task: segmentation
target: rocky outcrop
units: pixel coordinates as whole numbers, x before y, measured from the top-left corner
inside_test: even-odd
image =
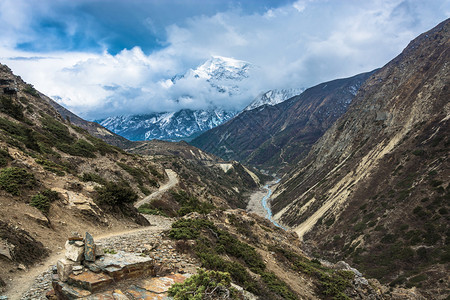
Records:
[[[348,260],[367,274],[394,285],[415,286],[431,291],[427,296],[434,298],[444,293],[443,266],[448,266],[448,222],[443,221],[448,219],[449,173],[448,157],[450,108],[449,99],[450,21],[448,20],[412,41],[402,53],[370,78],[360,89],[347,113],[334,124],[314,146],[306,158],[289,174],[285,176],[275,193],[272,208],[278,220],[294,229],[306,241],[314,241],[314,245],[330,258]]]

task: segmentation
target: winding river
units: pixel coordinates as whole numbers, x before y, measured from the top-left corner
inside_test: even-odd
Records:
[[[276,184],[281,180],[279,179],[276,180],[276,181],[271,184],[272,185],[267,184],[263,187],[266,191],[267,189],[267,194],[262,198],[261,203],[266,213],[265,217],[269,220],[276,226],[285,230],[287,230],[286,228],[279,224],[274,220],[273,219],[271,209],[269,206],[268,201],[270,198],[272,194],[272,190],[270,187]]]

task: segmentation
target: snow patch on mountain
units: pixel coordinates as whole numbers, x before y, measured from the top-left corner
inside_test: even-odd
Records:
[[[272,106],[278,104],[287,100],[297,95],[300,95],[306,88],[294,88],[292,89],[276,89],[267,91],[260,94],[242,111],[252,110],[261,106],[266,105],[270,105]]]

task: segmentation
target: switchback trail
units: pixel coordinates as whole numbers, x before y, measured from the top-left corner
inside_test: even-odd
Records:
[[[166,174],[167,174],[169,179],[166,183],[159,187],[159,190],[153,193],[139,201],[133,205],[137,208],[146,203],[150,202],[151,200],[160,196],[165,192],[170,189],[174,187],[179,182],[178,177],[178,176],[173,170],[169,169],[165,169]]]

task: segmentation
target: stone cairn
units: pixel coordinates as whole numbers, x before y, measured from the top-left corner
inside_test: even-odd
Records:
[[[57,272],[59,280],[63,282],[67,282],[70,274],[78,275],[83,272],[83,262],[94,262],[97,257],[104,255],[104,251],[102,245],[94,243],[92,235],[86,232],[84,240],[80,233],[74,232],[68,239],[65,244],[65,258],[58,260],[57,265]]]
[[[53,290],[47,293],[47,298],[68,300],[81,298],[89,300],[110,299],[119,300],[134,299],[164,299],[167,295],[170,286],[176,283],[182,283],[190,274],[178,274],[172,273],[163,277],[159,277],[155,270],[160,269],[161,265],[157,265],[153,258],[122,251],[112,251],[112,253],[105,253],[102,245],[95,242],[92,236],[87,231],[84,238],[77,233],[72,234],[66,242],[65,247],[65,258],[58,260],[52,276],[52,282]]]

